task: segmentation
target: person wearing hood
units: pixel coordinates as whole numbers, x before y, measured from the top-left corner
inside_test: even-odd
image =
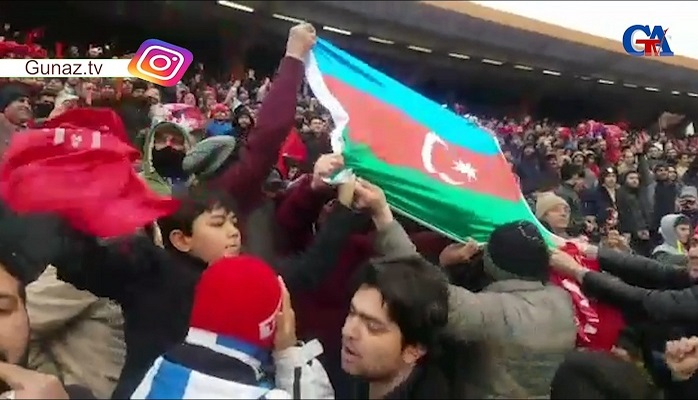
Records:
[[[146,136],[143,150],[142,171],[142,176],[151,189],[162,195],[171,195],[175,191],[185,187],[188,177],[181,166],[187,150],[194,146],[194,140],[184,127],[173,122],[161,122],[155,124]]]
[[[688,241],[691,232],[690,227],[690,221],[686,216],[679,214],[670,214],[662,217],[660,224],[660,233],[664,241],[652,251],[652,257],[661,263],[685,267],[689,261],[686,252]]]
[[[212,119],[206,127],[206,137],[228,135],[226,136],[233,135],[234,131],[230,118],[230,109],[224,104],[218,103],[213,106],[211,110],[211,115]]]
[[[232,125],[232,135],[240,140],[246,140],[251,132],[255,128],[255,123],[254,119],[248,109],[244,106],[240,106],[235,110]]]
[[[0,154],[2,154],[9,143],[13,134],[25,128],[32,118],[32,111],[29,99],[29,94],[27,90],[22,84],[11,83],[0,89]]]
[[[537,188],[545,170],[543,161],[540,152],[536,149],[535,144],[531,143],[524,144],[522,155],[516,167],[516,173],[520,178],[523,193],[528,194],[532,192]]]

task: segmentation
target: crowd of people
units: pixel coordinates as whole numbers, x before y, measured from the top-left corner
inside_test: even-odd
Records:
[[[331,116],[304,85],[304,62],[317,37],[311,25],[301,23],[290,30],[285,54],[274,77],[257,77],[253,70],[228,82],[209,81],[202,70],[170,89],[134,79],[50,79],[10,80],[0,85],[0,129],[2,152],[10,148],[14,137],[63,119],[71,129],[107,123],[76,119],[79,111],[102,108],[113,110],[125,127],[120,139],[142,150],[135,168],[153,192],[179,199],[178,209],[127,237],[99,238],[77,229],[59,215],[19,215],[3,203],[0,222],[0,398],[114,398],[161,399],[192,398],[359,398],[382,399],[463,398],[642,399],[690,397],[698,393],[698,312],[695,281],[698,277],[698,145],[690,130],[671,129],[682,117],[665,113],[657,126],[638,130],[625,124],[586,120],[571,128],[544,119],[475,117],[459,106],[453,110],[497,136],[535,216],[554,234],[554,250],[533,223],[515,220],[496,228],[484,246],[466,238],[454,241],[393,213],[380,187],[359,177],[333,186],[326,179],[344,167],[343,156],[332,153],[328,135],[332,128]],[[2,39],[0,56],[32,58],[31,47]],[[87,57],[102,57],[103,49],[90,48]]]

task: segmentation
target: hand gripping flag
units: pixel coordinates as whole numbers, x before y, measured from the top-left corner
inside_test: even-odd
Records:
[[[104,118],[104,126],[88,128],[83,127],[80,118],[64,119],[60,127],[48,128],[26,131],[14,136],[0,163],[0,195],[12,211],[19,213],[55,213],[65,218],[74,228],[99,237],[109,237],[129,234],[162,216],[172,213],[177,208],[177,202],[168,198],[162,198],[150,191],[132,168],[132,163],[138,156],[138,152],[112,133],[114,121],[121,121],[117,119]],[[92,115],[84,121],[93,121]],[[83,110],[79,115],[91,112]]]
[[[390,205],[396,210],[437,231],[457,240],[461,240],[469,236],[480,242],[486,242],[492,230],[498,225],[516,220],[532,221],[548,234],[536,220],[521,193],[517,181],[496,140],[491,134],[468,120],[457,115],[415,92],[320,38],[306,63],[306,77],[313,92],[323,106],[330,111],[336,126],[331,136],[333,151],[344,154],[346,166],[362,177],[380,186],[385,192]]]

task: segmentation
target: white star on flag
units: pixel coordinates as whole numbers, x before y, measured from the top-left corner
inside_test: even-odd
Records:
[[[454,163],[453,169],[458,172],[465,175],[470,183],[471,182],[477,179],[477,170],[473,167],[471,163],[465,163],[461,160],[459,160]]]

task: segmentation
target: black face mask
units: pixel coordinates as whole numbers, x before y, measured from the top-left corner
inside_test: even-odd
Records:
[[[182,168],[182,162],[185,156],[184,151],[179,151],[168,146],[162,149],[152,151],[152,164],[157,173],[166,178],[181,178],[185,176]]]
[[[47,118],[50,114],[52,111],[54,107],[54,105],[50,103],[36,103],[33,108],[33,113],[36,118]]]

